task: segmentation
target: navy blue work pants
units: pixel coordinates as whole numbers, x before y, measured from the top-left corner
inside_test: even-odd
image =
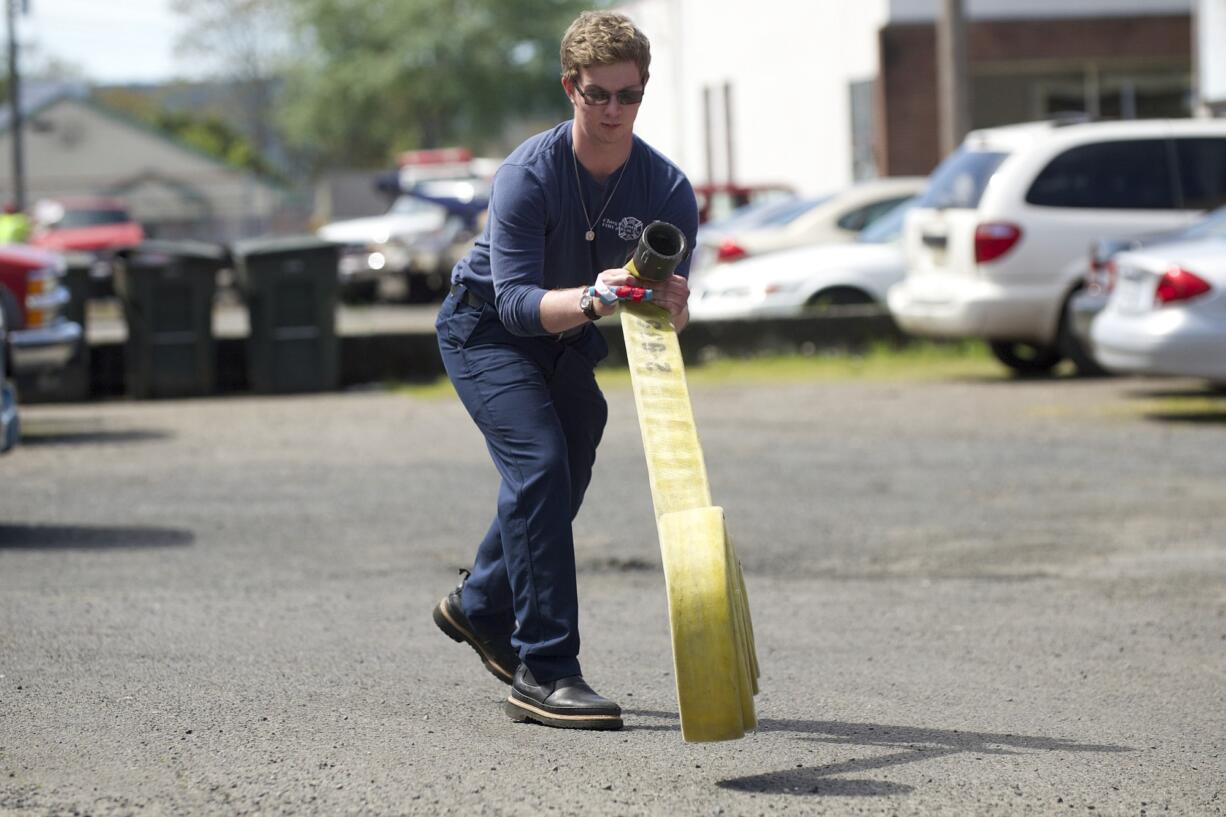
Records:
[[[580,507],[607,418],[607,405],[594,379],[593,366],[608,350],[592,326],[570,339],[514,336],[504,328],[491,306],[477,307],[448,296],[435,323],[443,362],[458,395],[485,438],[490,455],[501,478],[496,516],[478,547],[475,562],[460,599],[464,611],[476,627],[488,634],[511,633],[513,646],[536,679],[543,683],[580,673],[578,607],[572,522]]]

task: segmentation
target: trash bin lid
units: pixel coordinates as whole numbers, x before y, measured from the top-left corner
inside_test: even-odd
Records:
[[[198,241],[184,240],[147,240],[136,246],[119,251],[119,255],[129,258],[138,259],[143,256],[170,256],[212,261],[225,265],[229,260],[229,253],[224,245]]]
[[[256,255],[266,255],[286,253],[293,253],[341,247],[335,242],[327,241],[312,235],[298,235],[248,239],[235,242],[232,246],[233,255],[238,259]]]

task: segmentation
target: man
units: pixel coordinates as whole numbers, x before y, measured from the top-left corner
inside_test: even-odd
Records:
[[[609,351],[594,323],[618,307],[590,294],[589,288],[642,285],[623,269],[644,227],[657,219],[679,226],[693,247],[698,217],[694,192],[681,170],[632,133],[649,74],[650,48],[646,37],[622,14],[585,11],[570,25],[561,43],[562,86],[574,109],[574,119],[527,140],[508,157],[494,178],[486,229],[474,248],[453,270],[451,290],[435,323],[444,365],[463,403],[484,436],[501,481],[495,519],[479,545],[471,574],[434,609],[434,620],[447,635],[474,648],[489,671],[513,687],[505,707],[511,719],[567,728],[616,729],[622,726],[620,707],[593,691],[582,677],[572,522],[582,502],[608,413],[592,369]],[[669,312],[679,330],[688,321],[688,261],[668,280],[653,285],[652,301]]]
[[[12,202],[7,202],[3,208],[3,213],[0,217],[0,244],[17,243],[25,242],[29,236],[31,228],[29,218]]]

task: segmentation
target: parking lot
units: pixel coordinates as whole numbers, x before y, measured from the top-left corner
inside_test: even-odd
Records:
[[[500,711],[505,690],[430,622],[429,609],[454,583],[490,518],[497,486],[482,441],[454,397],[374,388],[316,396],[36,405],[23,409],[24,443],[0,462],[0,814],[533,815],[981,814],[1217,815],[1226,812],[1226,398],[1187,380],[995,378],[695,385],[692,395],[716,504],[723,504],[746,574],[762,670],[758,732],[727,744],[683,744],[676,714],[663,580],[632,395],[624,385],[609,388],[610,424],[576,531],[587,680],[626,709],[625,731],[578,734],[512,723]]]

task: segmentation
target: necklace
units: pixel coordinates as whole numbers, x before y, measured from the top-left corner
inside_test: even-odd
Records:
[[[594,227],[600,220],[612,199],[628,166],[630,157],[625,161],[613,187],[606,199],[604,205],[594,220],[589,218],[579,176],[577,157],[572,143],[572,156],[577,190],[586,223],[588,227],[584,237],[589,242],[594,241],[595,237]]]

